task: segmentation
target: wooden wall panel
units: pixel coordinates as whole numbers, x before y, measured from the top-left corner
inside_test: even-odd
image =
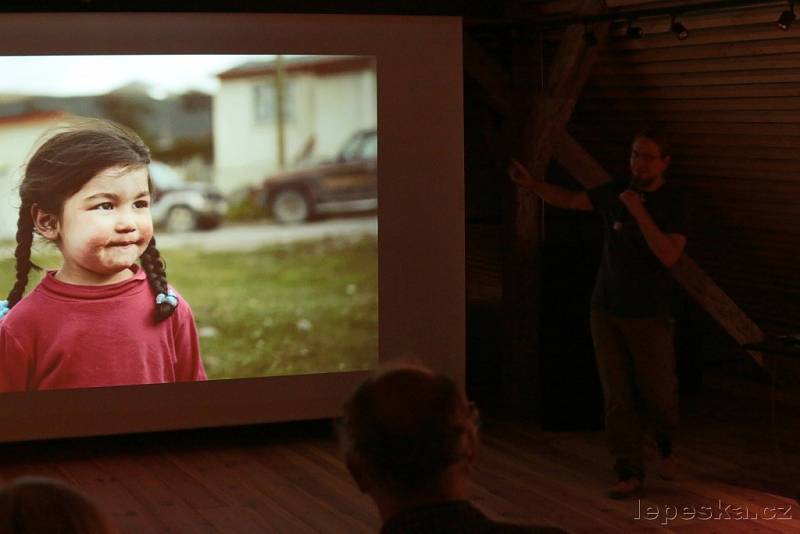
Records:
[[[686,194],[690,220],[689,252],[705,271],[768,333],[800,332],[800,97],[800,22],[784,33],[774,23],[783,7],[764,6],[716,13],[688,14],[679,18],[689,30],[689,38],[681,42],[667,31],[669,17],[651,18],[635,23],[646,31],[643,39],[624,38],[624,26],[616,23],[577,106],[568,130],[612,173],[625,173],[629,137],[644,123],[660,124],[674,139],[672,178]]]

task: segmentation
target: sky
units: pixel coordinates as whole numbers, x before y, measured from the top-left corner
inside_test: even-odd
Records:
[[[251,56],[237,55],[140,55],[128,56],[0,56],[0,94],[26,94],[56,96],[78,96],[102,94],[134,81],[143,82],[152,87],[151,97],[163,98],[169,93],[180,93],[193,88],[213,94],[218,84],[216,74],[247,61],[266,60],[273,59],[272,55]]]

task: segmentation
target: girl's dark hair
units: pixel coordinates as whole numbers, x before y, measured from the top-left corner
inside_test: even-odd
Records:
[[[17,245],[15,250],[16,268],[16,281],[7,298],[9,309],[21,300],[28,282],[28,276],[31,269],[39,269],[31,260],[31,250],[35,229],[31,208],[36,204],[45,212],[61,218],[65,201],[80,190],[85,184],[99,173],[111,167],[140,167],[150,163],[150,151],[137,134],[128,128],[108,120],[92,119],[78,119],[68,126],[56,130],[38,147],[28,161],[20,187],[20,203],[16,237]],[[153,238],[140,259],[153,294],[168,293],[165,266]],[[167,303],[155,304],[155,320],[160,321],[170,316],[176,308]],[[151,192],[152,185],[148,179]]]

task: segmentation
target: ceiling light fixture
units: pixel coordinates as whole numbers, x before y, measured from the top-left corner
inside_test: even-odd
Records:
[[[777,26],[782,30],[787,31],[795,20],[796,16],[794,10],[794,0],[790,0],[790,9],[782,12],[777,22]]]
[[[670,31],[675,34],[678,40],[685,40],[688,36],[689,33],[687,28],[680,22],[676,21],[676,15],[672,14],[671,18]]]
[[[627,37],[632,38],[641,38],[643,35],[643,30],[641,27],[633,26],[633,19],[629,19],[628,22],[626,32]]]

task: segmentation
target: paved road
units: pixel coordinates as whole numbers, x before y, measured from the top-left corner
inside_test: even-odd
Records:
[[[281,225],[266,221],[249,224],[227,225],[213,230],[182,233],[157,232],[156,236],[159,250],[180,247],[189,247],[214,251],[240,251],[253,250],[265,245],[328,237],[343,237],[356,238],[365,235],[377,236],[377,216],[366,216],[324,220],[295,225]]]

